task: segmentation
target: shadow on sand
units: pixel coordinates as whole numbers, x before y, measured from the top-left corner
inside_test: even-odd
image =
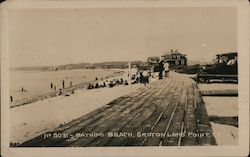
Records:
[[[209,120],[213,122],[221,124],[230,125],[236,127],[238,127],[238,117],[228,117],[224,116],[226,117],[221,117],[213,115],[211,116],[209,116]]]

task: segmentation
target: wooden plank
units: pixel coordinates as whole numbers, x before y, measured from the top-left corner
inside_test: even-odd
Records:
[[[137,106],[132,113],[130,112],[128,116],[128,113],[125,113],[125,115],[121,115],[122,120],[118,120],[118,123],[113,127],[107,127],[103,126],[102,128],[106,128],[106,132],[117,132],[126,125],[127,125],[130,123],[134,122],[134,124],[140,122],[142,116],[143,119],[149,115],[150,115],[150,110],[152,110],[154,106],[150,105],[150,103],[146,103],[144,102],[149,102],[153,100],[154,95],[157,95],[158,93],[154,91],[158,90],[158,88],[155,88],[155,89],[151,91],[153,92],[147,95],[151,98],[146,101],[143,100],[141,101],[134,102],[134,103],[139,105],[139,107]],[[91,143],[92,146],[99,145],[97,146],[103,145],[108,141],[110,140],[110,137],[104,137],[102,138],[97,140]],[[134,115],[132,114],[136,115],[136,118],[132,116]]]
[[[196,106],[197,106],[196,111],[197,130],[197,133],[202,136],[198,138],[198,144],[201,145],[216,145],[215,137],[214,139],[212,128],[209,119],[206,109],[205,104],[201,96],[201,94],[198,88],[197,84],[194,84],[194,91]]]
[[[140,110],[137,110],[144,105],[143,103],[148,100],[151,99],[151,94],[149,93],[141,99],[138,99],[135,103],[133,102],[129,108],[127,108],[120,113],[117,114],[117,116],[115,116],[109,119],[103,123],[99,125],[93,124],[95,127],[90,128],[92,129],[88,129],[91,126],[88,126],[82,130],[80,131],[86,131],[87,128],[87,132],[88,131],[95,132],[100,132],[104,133],[108,131],[108,129],[115,127],[117,124],[117,122],[121,122],[126,123],[126,120],[131,120],[135,117],[133,116],[138,116],[139,113],[140,115]],[[86,145],[92,142],[95,139],[89,139],[91,138],[86,139],[82,138],[72,143],[72,141],[71,141],[68,143],[65,145],[76,146],[80,144],[82,146]],[[157,90],[157,86],[153,86],[152,92],[156,90]]]
[[[47,134],[50,133],[61,133],[61,134],[65,133],[69,134],[73,134],[84,127],[89,124],[97,123],[98,119],[100,123],[104,122],[107,118],[114,116],[115,116],[119,113],[114,111],[118,105],[116,104],[131,104],[129,105],[122,105],[124,106],[118,109],[120,110],[124,110],[122,109],[128,108],[133,104],[128,101],[131,101],[136,100],[142,98],[146,99],[145,95],[144,94],[150,91],[150,89],[154,87],[150,85],[150,87],[144,90],[144,93],[138,91],[134,95],[134,92],[128,95],[117,99],[108,104],[98,109],[93,111],[86,115],[81,117],[74,121],[68,123],[62,126],[57,128],[53,131],[51,132],[47,132]],[[35,146],[39,145],[43,146],[50,145],[56,145],[59,143],[61,143],[67,139],[59,138],[44,138],[42,134],[34,139],[31,140],[23,143],[21,146],[27,146],[31,145]],[[117,105],[112,105],[115,104]],[[112,108],[110,107],[113,106]]]
[[[119,98],[100,108],[88,114],[57,128],[52,132],[71,134],[70,138],[50,138],[44,139],[42,135],[25,143],[21,146],[71,146],[75,147],[88,146],[150,146],[191,145],[209,145],[216,144],[214,137],[207,137],[187,136],[188,133],[199,134],[206,132],[212,134],[212,130],[206,110],[205,105],[197,85],[190,79],[186,75],[174,73],[172,76],[166,79],[155,81],[145,88],[142,88],[127,95]],[[108,137],[107,134],[111,132],[112,133],[126,132],[135,135],[131,138],[125,137]],[[78,137],[76,133],[99,133],[106,134],[103,136],[83,137]],[[165,136],[143,137],[136,137],[136,132],[160,134]],[[166,136],[175,133],[181,133],[185,133],[185,137],[175,136]]]
[[[184,124],[184,129],[185,135],[182,139],[181,145],[185,146],[186,145],[190,146],[195,145],[197,145],[197,137],[196,137],[192,135],[197,133],[196,116],[196,107],[195,103],[194,92],[193,86],[191,83],[191,88],[188,89],[187,100],[187,107],[185,111]]]
[[[155,133],[159,133],[164,134],[167,128],[167,127],[171,121],[171,116],[175,109],[175,108],[179,101],[179,94],[181,90],[181,86],[183,85],[181,78],[180,80],[176,80],[178,85],[177,84],[176,89],[173,94],[173,97],[169,103],[166,108],[163,112],[161,117],[157,124],[150,132]],[[146,137],[141,144],[143,146],[159,146],[161,141],[164,138],[161,136],[159,137]]]
[[[167,135],[164,139],[162,145],[165,146],[175,146],[180,145],[179,141],[181,138],[183,131],[184,123],[185,113],[185,109],[187,101],[186,102],[187,96],[188,87],[190,88],[189,82],[185,82],[185,84],[182,89],[181,94],[180,100],[179,102],[176,110],[171,124],[167,133]]]
[[[166,102],[170,100],[172,96],[171,93],[173,89],[175,86],[175,84],[171,83],[172,84],[167,83],[169,84],[166,84],[163,91],[161,91],[160,96],[162,97],[156,96],[158,97],[154,98],[154,101],[150,102],[151,104],[151,106],[155,106],[154,110],[152,110],[150,115],[148,118],[144,118],[140,123],[133,127],[128,127],[128,126],[122,129],[121,132],[132,132],[135,134],[138,132],[141,132],[145,133],[150,130],[151,127],[156,123],[157,119],[160,115],[163,110],[168,103],[166,105]],[[140,145],[142,142],[143,138],[140,138],[135,135],[136,136],[132,138],[112,138],[106,145],[110,146],[114,146],[120,144],[127,146],[140,146]],[[165,96],[165,100],[164,98]]]
[[[145,96],[145,93],[148,93],[146,92],[144,93],[142,93],[138,96],[132,98],[131,101],[127,102],[126,105],[118,110],[115,110],[114,107],[112,107],[109,113],[101,113],[103,114],[103,118],[99,120],[92,123],[91,124],[84,127],[82,127],[78,130],[73,132],[73,133],[80,132],[95,132],[97,133],[99,131],[94,131],[95,128],[102,125],[107,123],[110,119],[115,118],[121,116],[121,113],[126,111],[127,110],[133,109],[133,98],[141,101],[145,101],[150,98],[148,97],[150,96]],[[60,146],[61,145],[68,145],[79,139],[74,136],[71,137],[73,138],[66,140],[68,141],[61,142]],[[99,132],[101,132],[100,130]]]

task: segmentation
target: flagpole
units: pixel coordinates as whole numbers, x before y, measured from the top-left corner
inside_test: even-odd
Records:
[[[130,92],[132,90],[131,77],[131,62],[129,60],[129,76],[128,74],[129,78],[129,80]]]

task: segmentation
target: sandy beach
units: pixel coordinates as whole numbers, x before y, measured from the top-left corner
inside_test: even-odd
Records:
[[[53,129],[60,125],[68,122],[94,110],[104,105],[117,98],[127,94],[130,92],[139,88],[143,88],[145,86],[142,84],[135,84],[130,87],[130,86],[121,85],[110,88],[106,87],[106,88],[93,89],[89,90],[85,89],[78,90],[73,94],[69,96],[60,96],[35,102],[30,104],[13,108],[10,109],[11,135],[11,143],[21,143]]]

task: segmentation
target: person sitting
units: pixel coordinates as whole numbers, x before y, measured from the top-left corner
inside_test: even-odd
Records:
[[[98,83],[96,83],[95,88],[99,88],[100,87]]]
[[[120,83],[120,82],[117,78],[116,80],[116,84],[119,85]]]
[[[124,82],[125,85],[128,85],[128,83],[126,79]]]
[[[106,83],[104,81],[103,83],[103,87],[106,87]]]
[[[87,88],[88,89],[93,89],[93,86],[90,82]]]
[[[136,77],[136,75],[132,75],[131,80],[134,80]]]
[[[109,86],[111,89],[114,85],[113,81],[110,81]]]
[[[71,93],[68,92],[64,93],[64,96],[70,96],[70,94]]]
[[[136,84],[137,83],[136,80],[131,80],[131,84]]]
[[[62,95],[62,91],[60,87],[58,95]]]
[[[135,82],[138,83],[139,81],[139,77],[136,77],[136,78]]]
[[[124,79],[120,78],[120,83],[123,84],[123,80]]]

